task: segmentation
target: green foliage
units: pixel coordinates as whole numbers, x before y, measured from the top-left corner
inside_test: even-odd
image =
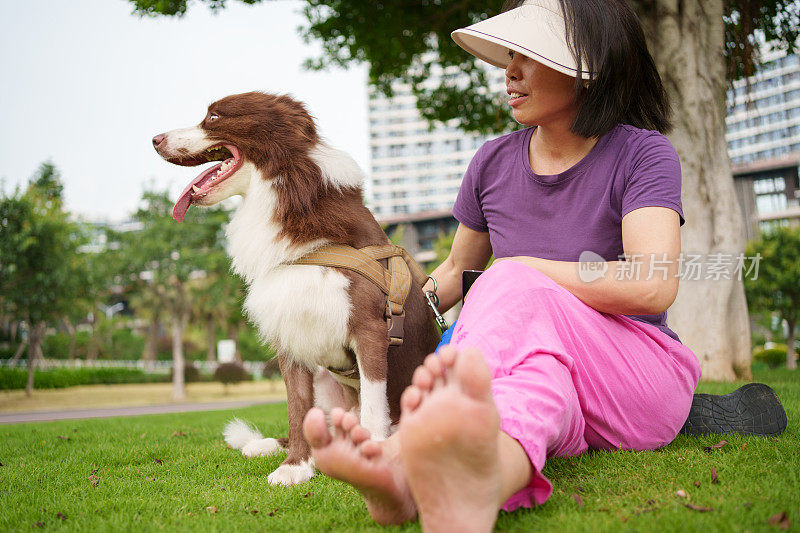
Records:
[[[753,355],[753,361],[765,364],[770,368],[777,368],[786,364],[787,350],[787,345],[783,344],[777,344],[771,349],[762,348],[754,350]]]
[[[800,228],[778,227],[770,231],[762,233],[760,239],[749,242],[746,248],[746,256],[755,256],[759,253],[758,276],[754,280],[752,276],[744,276],[744,282],[749,309],[758,312],[778,312],[782,318],[795,326],[800,318],[800,256]]]
[[[63,314],[69,312],[72,303],[79,295],[87,274],[76,250],[86,241],[80,227],[70,221],[67,213],[63,210],[61,196],[63,188],[53,165],[46,162],[32,179],[24,193],[17,190],[12,195],[0,198],[0,303],[0,310],[20,320],[24,320],[31,324],[54,321]]]
[[[252,377],[248,371],[241,365],[232,361],[231,363],[225,363],[218,366],[214,373],[214,379],[225,385],[233,384],[252,379]]]
[[[62,388],[84,385],[133,383],[147,383],[166,382],[169,378],[164,374],[146,373],[140,369],[122,368],[59,368],[61,369],[35,370],[35,380],[37,388]],[[16,368],[0,367],[0,390],[6,390],[25,389],[27,376],[27,370]]]
[[[391,84],[397,80],[411,85],[421,115],[429,121],[449,121],[466,131],[488,133],[505,131],[513,121],[501,95],[488,92],[487,67],[457,46],[449,36],[453,30],[497,14],[502,3],[477,0],[413,0],[409,1],[307,0],[304,12],[308,25],[300,30],[306,42],[315,40],[322,44],[323,56],[307,60],[306,68],[323,69],[333,66],[345,67],[353,63],[368,63],[370,83],[389,97],[392,93]],[[755,2],[748,0],[726,0],[724,10],[725,42],[710,43],[724,48],[730,80],[751,74],[758,57],[755,35],[760,32],[779,48],[794,50],[800,24],[798,0],[771,0]],[[181,16],[186,12],[187,0],[129,0],[139,15]],[[438,88],[423,86],[431,72],[449,68],[464,73],[468,81],[460,85],[445,76]],[[641,15],[658,17],[655,0],[635,0],[634,4]],[[225,0],[203,0],[212,9],[224,8]],[[252,5],[259,0],[239,0]]]
[[[281,376],[277,355],[267,360],[262,372],[262,378],[269,379]]]

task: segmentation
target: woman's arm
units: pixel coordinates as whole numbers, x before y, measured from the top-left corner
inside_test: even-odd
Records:
[[[437,296],[439,300],[438,310],[443,313],[455,304],[462,296],[462,270],[481,270],[485,268],[492,254],[492,250],[488,233],[475,231],[459,223],[456,231],[451,251],[443,263],[432,272],[431,276],[435,278],[437,283]],[[424,285],[424,291],[433,290],[433,284],[430,280]]]
[[[680,226],[678,212],[664,207],[643,207],[630,212],[622,218],[622,230],[623,246],[627,261],[610,261],[607,270],[594,281],[583,281],[588,278],[579,274],[579,262],[555,261],[532,257],[514,257],[504,258],[518,261],[536,268],[570,291],[583,302],[599,311],[614,314],[657,314],[667,309],[676,297],[679,284],[677,259],[680,253]]]

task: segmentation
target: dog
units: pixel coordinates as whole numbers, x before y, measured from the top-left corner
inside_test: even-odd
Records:
[[[374,440],[384,440],[399,419],[401,393],[410,383],[413,371],[436,346],[438,338],[431,309],[427,305],[421,288],[413,284],[405,303],[404,343],[390,348],[386,318],[386,296],[375,284],[354,271],[331,267],[293,264],[302,256],[332,242],[359,248],[391,242],[362,201],[363,172],[350,156],[323,143],[305,106],[290,96],[251,92],[226,97],[210,105],[201,124],[154,136],[153,144],[160,157],[175,165],[196,166],[209,162],[219,162],[191,181],[174,204],[173,217],[180,223],[190,205],[210,206],[236,194],[244,197],[226,229],[233,270],[244,278],[248,286],[244,309],[265,342],[275,349],[287,391],[288,415],[288,440],[265,439],[255,429],[236,419],[224,429],[226,442],[247,456],[264,456],[288,445],[287,458],[267,477],[270,484],[290,485],[305,482],[316,473],[309,447],[302,434],[302,423],[307,411],[316,404],[327,411],[335,405],[355,410]],[[345,369],[358,368],[358,380],[332,373],[326,369]]]

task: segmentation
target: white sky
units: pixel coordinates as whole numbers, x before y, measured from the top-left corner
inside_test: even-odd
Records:
[[[0,0],[3,27],[0,38],[0,178],[0,189],[8,192],[17,184],[26,183],[42,161],[50,159],[62,173],[68,210],[92,218],[122,219],[135,209],[144,187],[168,188],[174,199],[199,170],[172,166],[157,157],[150,140],[157,133],[198,123],[204,117],[208,103],[227,95],[252,90],[288,93],[304,101],[317,120],[319,130],[329,143],[350,153],[366,171],[368,163],[366,68],[361,66],[344,71],[308,72],[301,68],[304,58],[319,56],[318,44],[304,45],[297,29],[304,21],[298,0],[267,1],[252,7],[229,0],[227,8],[214,15],[205,6],[192,2],[184,19],[140,18],[131,14],[132,5],[125,0]]]

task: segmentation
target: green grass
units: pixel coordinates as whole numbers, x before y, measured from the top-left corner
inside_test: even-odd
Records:
[[[234,414],[257,423],[266,434],[286,434],[286,405],[270,405],[239,410],[0,426],[0,531],[28,530],[40,522],[44,527],[74,530],[185,531],[283,531],[376,530],[354,489],[319,474],[308,484],[290,488],[268,486],[265,475],[280,464],[282,456],[246,461],[239,453],[226,449],[220,434],[223,424]],[[773,370],[756,373],[756,378],[775,387],[790,417],[787,431],[778,439],[726,437],[729,443],[714,453],[702,449],[721,440],[720,436],[696,439],[681,436],[669,446],[653,452],[594,452],[573,458],[549,460],[545,472],[556,488],[550,500],[538,509],[501,514],[496,529],[504,531],[610,531],[620,529],[635,531],[778,531],[767,523],[768,517],[785,510],[796,531],[800,519],[800,372]],[[702,384],[702,392],[725,393],[736,387],[730,384]],[[715,510],[702,513],[685,507],[686,502]],[[711,483],[711,467],[716,469],[720,483]],[[677,490],[688,492],[688,500],[676,497]],[[397,529],[418,531],[418,525],[413,524]],[[584,506],[577,505],[574,494],[580,494]],[[97,476],[95,487],[88,476]]]

